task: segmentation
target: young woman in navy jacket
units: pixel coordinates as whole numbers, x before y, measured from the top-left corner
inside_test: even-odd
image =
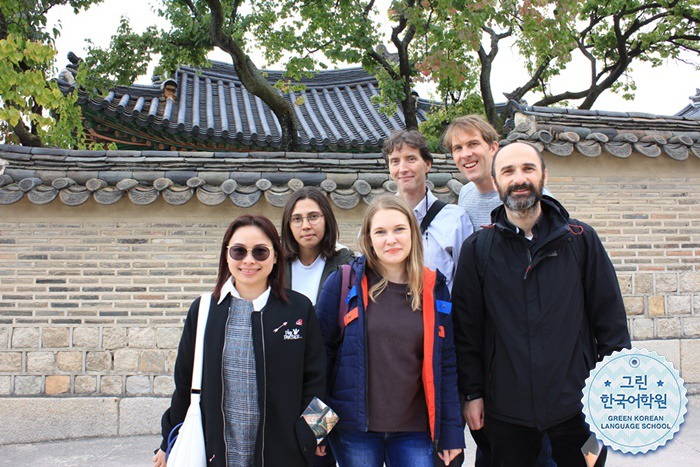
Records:
[[[448,290],[442,275],[424,267],[420,231],[414,216],[407,204],[397,196],[387,195],[375,199],[367,209],[362,225],[359,242],[363,255],[352,263],[351,288],[347,294],[347,306],[340,307],[343,272],[334,272],[324,285],[316,307],[326,348],[329,375],[326,401],[339,415],[340,421],[328,438],[340,467],[396,465],[433,466],[433,449],[437,450],[446,465],[465,447],[456,382],[455,356]]]

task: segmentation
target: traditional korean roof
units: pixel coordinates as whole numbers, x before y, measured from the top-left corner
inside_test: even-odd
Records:
[[[57,200],[71,206],[81,205],[91,199],[100,204],[110,205],[125,197],[136,205],[148,205],[161,197],[171,205],[182,205],[195,198],[205,205],[217,205],[228,201],[241,208],[253,206],[263,196],[271,205],[282,207],[293,192],[304,185],[320,186],[338,207],[351,210],[361,202],[369,204],[376,195],[397,191],[396,184],[390,180],[382,155],[377,152],[359,152],[203,151],[163,151],[151,150],[85,151],[0,145],[0,164],[6,163],[5,173],[0,176],[0,205],[14,203],[26,196],[34,204],[45,204]],[[556,156],[569,156],[576,152],[588,157],[598,157],[604,152],[620,158],[627,158],[634,152],[653,158],[665,155],[677,161],[700,156],[700,120],[686,117],[631,113],[533,107],[510,103],[507,138],[500,145],[515,141],[527,141]],[[435,195],[447,202],[454,202],[465,181],[456,169],[449,155],[434,153],[434,161],[428,177],[430,187]]]
[[[217,205],[228,201],[241,208],[253,206],[264,196],[272,206],[282,207],[293,191],[305,185],[318,186],[330,195],[330,199],[340,208],[352,209],[362,201],[368,205],[376,195],[397,191],[396,185],[390,178],[381,154],[252,152],[103,151],[85,151],[0,145],[0,159],[7,160],[8,166],[0,179],[0,205],[14,203],[26,196],[33,204],[44,204],[59,200],[68,206],[77,206],[91,199],[102,205],[110,205],[125,197],[136,205],[148,205],[161,197],[171,205],[183,205],[194,198],[206,205]],[[455,169],[451,157],[435,153],[432,169],[427,182],[435,195],[447,202],[455,202],[464,180]]]
[[[691,103],[689,104],[677,113],[676,116],[691,118],[696,119],[700,119],[700,87],[696,91],[696,95],[692,96],[689,96]]]
[[[684,116],[664,116],[634,112],[617,112],[526,106],[511,102],[509,112],[510,118],[506,125],[510,130],[506,137],[508,141],[524,140],[534,144],[541,149],[558,156],[569,156],[575,151],[589,157],[597,157],[604,151],[616,157],[627,158],[635,151],[648,157],[654,158],[664,154],[676,160],[686,160],[691,154],[700,158],[700,120]]]
[[[91,99],[82,91],[79,98],[90,133],[96,140],[116,142],[121,149],[168,150],[252,151],[279,149],[281,142],[281,127],[276,117],[267,105],[243,87],[232,65],[213,61],[211,67],[202,70],[183,65],[175,74],[178,88],[176,99],[164,99],[159,84],[118,87],[103,97]],[[394,131],[405,128],[405,119],[400,107],[393,115],[385,115],[371,99],[379,93],[377,79],[359,67],[340,70],[321,71],[301,82],[307,87],[298,93],[292,90],[282,94],[294,107],[298,125],[298,136],[302,150],[329,151],[378,152],[386,138]],[[418,122],[425,121],[426,114],[435,103],[417,98]],[[269,81],[274,84],[283,76],[281,71],[264,71]],[[71,88],[63,82],[63,90]]]

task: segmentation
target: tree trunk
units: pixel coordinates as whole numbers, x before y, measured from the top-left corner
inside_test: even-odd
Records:
[[[283,150],[294,150],[298,148],[298,140],[296,120],[293,104],[286,101],[280,93],[262,74],[237,42],[229,35],[223,32],[223,15],[221,2],[215,0],[206,0],[212,14],[210,30],[210,35],[212,42],[230,55],[237,75],[248,92],[258,97],[267,104],[278,119],[282,132],[282,138],[281,145]]]
[[[487,120],[493,125],[495,125],[497,117],[496,109],[491,87],[490,82],[492,67],[492,57],[486,53],[483,47],[479,47],[478,54],[481,63],[480,78],[480,90]]]

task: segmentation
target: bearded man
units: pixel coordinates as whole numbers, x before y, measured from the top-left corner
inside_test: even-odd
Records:
[[[591,434],[582,414],[582,391],[586,377],[597,361],[616,350],[630,347],[625,311],[614,268],[598,236],[590,226],[571,218],[561,204],[542,193],[547,181],[547,170],[541,153],[533,146],[523,143],[514,143],[501,148],[494,156],[491,172],[493,183],[504,205],[492,211],[492,225],[479,231],[464,242],[458,264],[453,292],[453,312],[460,392],[466,401],[465,416],[471,430],[483,429],[491,444],[492,466],[534,466],[538,455],[543,434],[550,436],[554,461],[560,467],[586,467],[581,448]]]

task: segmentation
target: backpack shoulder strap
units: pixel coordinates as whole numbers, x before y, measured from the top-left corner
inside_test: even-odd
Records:
[[[432,221],[437,215],[446,205],[446,203],[438,199],[431,205],[422,221],[420,225],[421,233],[425,233],[425,232]]]
[[[585,247],[586,248],[584,240],[582,236],[584,232],[584,226],[571,218],[569,224],[569,229],[572,234],[569,243],[571,245],[572,251],[578,265],[582,282],[585,289],[585,268],[584,259],[586,255]]]
[[[345,326],[345,317],[349,311],[348,296],[353,285],[354,273],[351,266],[346,264],[340,266],[341,276],[341,286],[338,311],[338,324],[341,330],[341,336]]]
[[[489,260],[491,247],[492,247],[494,236],[494,225],[488,225],[483,228],[476,238],[475,243],[475,252],[477,272],[481,285],[483,285],[483,280],[486,267]]]

